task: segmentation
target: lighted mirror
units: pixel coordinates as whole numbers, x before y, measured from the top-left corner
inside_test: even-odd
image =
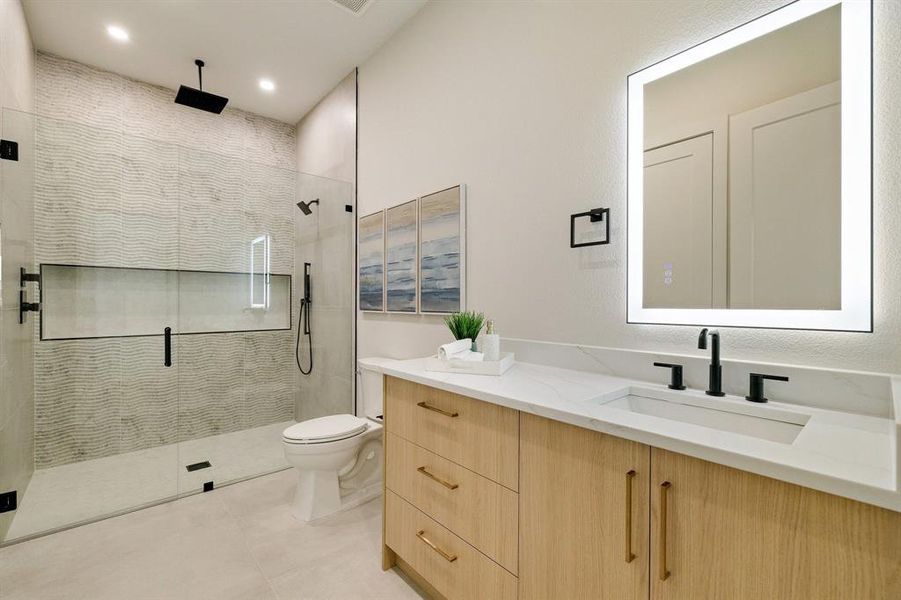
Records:
[[[633,74],[628,79],[628,322],[643,323],[871,331],[871,6],[869,0],[800,0]]]

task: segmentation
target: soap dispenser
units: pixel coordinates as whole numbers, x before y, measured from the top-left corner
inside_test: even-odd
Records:
[[[500,337],[495,333],[493,320],[488,320],[486,324],[486,333],[481,338],[481,345],[484,356],[484,360],[489,361],[498,361],[500,358]]]

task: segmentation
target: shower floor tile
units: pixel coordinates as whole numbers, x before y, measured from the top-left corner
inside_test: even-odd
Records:
[[[218,489],[0,549],[0,596],[5,600],[327,600],[420,600],[426,597],[397,570],[381,571],[381,502],[377,500],[307,524],[291,518],[290,504],[297,476],[290,469]]]
[[[92,460],[35,471],[17,510],[5,542],[86,522],[202,490],[204,482],[213,481],[216,486],[253,476],[288,468],[283,454],[281,432],[295,421],[287,421],[250,429]],[[185,466],[208,460],[212,467],[188,472]]]

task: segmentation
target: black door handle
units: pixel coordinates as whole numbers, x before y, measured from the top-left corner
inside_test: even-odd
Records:
[[[165,327],[164,332],[164,367],[171,367],[171,327]]]

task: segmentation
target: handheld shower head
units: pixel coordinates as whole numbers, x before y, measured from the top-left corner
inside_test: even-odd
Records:
[[[302,211],[305,216],[312,214],[312,205],[319,204],[319,198],[316,199],[309,202],[304,202],[302,201],[297,203],[297,207]]]

